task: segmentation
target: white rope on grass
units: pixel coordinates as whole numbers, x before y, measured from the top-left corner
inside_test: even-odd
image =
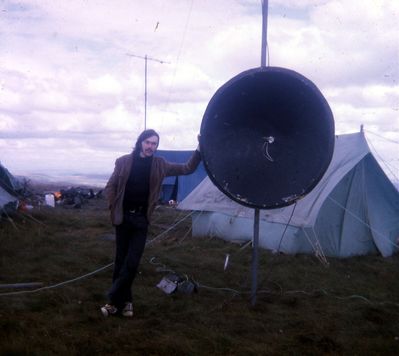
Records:
[[[304,291],[300,290],[295,290],[278,293],[278,295],[303,294],[309,296],[314,296],[317,292],[321,292],[325,295],[339,300],[359,299],[369,304],[389,304],[399,306],[399,304],[394,302],[374,302],[360,295],[352,295],[340,297],[341,296],[335,296],[328,293],[322,289],[320,290],[315,290],[311,292]],[[250,291],[240,291],[233,289],[225,287],[212,287],[200,284],[196,282],[197,287],[212,290],[219,291],[217,290],[231,292],[240,295],[252,294]],[[269,290],[261,290],[256,293],[261,294],[276,294]]]
[[[380,302],[372,301],[363,296],[354,294],[347,296],[338,296],[327,293],[324,289],[316,290],[310,292],[299,290],[285,291],[277,294],[281,296],[283,295],[296,294],[303,294],[309,296],[314,296],[317,292],[321,292],[326,296],[340,300],[359,299],[371,305],[382,305],[386,304],[393,305],[399,307],[399,303],[388,301],[382,301]],[[233,289],[225,287],[212,287],[200,284],[196,282],[197,287],[211,290],[220,291],[232,292],[238,295],[245,295],[252,293],[249,291],[240,291]],[[276,294],[269,290],[261,290],[256,293],[259,294]]]
[[[245,249],[252,244],[252,240],[250,240],[248,241],[241,246],[239,250],[241,251]]]
[[[5,214],[5,215],[7,219],[17,231],[19,231],[18,227],[16,225],[13,220],[9,215],[6,210],[7,209],[1,209],[0,213]],[[0,216],[1,218],[1,214]]]
[[[48,226],[46,224],[33,217],[32,215],[27,213],[23,211],[22,211],[18,213],[20,214],[20,215],[24,217],[28,218],[37,223],[44,226]]]
[[[147,241],[146,246],[151,244],[159,239],[170,231],[178,225],[189,217],[195,212],[193,211],[191,211],[191,212],[178,221],[167,229],[151,240]]]
[[[315,254],[315,256],[325,267],[329,267],[329,263],[325,255],[319,240],[317,236],[316,232],[312,226],[312,228],[313,234],[315,238],[315,242],[311,239],[306,230],[303,226],[301,228],[305,236],[312,248]]]
[[[204,210],[201,210],[198,215],[194,217],[192,223],[190,227],[183,237],[183,238],[180,239],[178,243],[180,244],[185,240],[188,235],[192,230],[193,229],[193,225],[197,222],[201,215],[203,214]],[[193,214],[197,212],[198,211],[192,211]]]
[[[98,269],[81,276],[77,277],[73,279],[58,283],[53,285],[47,286],[32,290],[15,292],[0,293],[0,296],[21,295],[19,294],[35,293],[40,291],[47,290],[59,287],[68,284],[72,283],[95,274],[104,270],[112,266],[115,263],[111,263]]]
[[[202,288],[212,290],[216,290],[232,292],[236,294],[242,294],[245,292],[241,292],[231,288],[223,287],[212,287],[200,284],[199,283],[194,281],[196,285],[198,288]]]
[[[104,270],[114,265],[114,261],[96,270],[70,280],[69,280],[52,285],[43,287],[37,289],[24,291],[12,292],[0,293],[0,297],[3,296],[7,296],[36,293],[45,290],[56,288],[64,285],[69,284],[88,277]],[[150,241],[149,240],[148,244],[153,242],[158,239],[171,230],[175,227],[194,213],[194,211],[188,214],[176,223]]]

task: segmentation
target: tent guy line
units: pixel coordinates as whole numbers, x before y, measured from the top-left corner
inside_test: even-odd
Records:
[[[316,257],[323,265],[327,267],[329,264],[327,258],[324,253],[321,245],[319,240],[317,239],[317,235],[314,229],[314,227],[312,227],[312,231],[314,236],[315,236],[315,240],[314,243],[306,231],[307,230],[302,228],[302,230],[307,240],[312,247]]]
[[[89,277],[102,271],[114,265],[113,261],[112,263],[106,265],[86,274],[77,277],[69,280],[48,286],[46,286],[32,290],[27,290],[23,291],[13,292],[0,293],[0,297],[3,296],[9,296],[25,294],[29,294],[52,289],[66,285],[83,279]],[[149,245],[156,241],[184,221],[194,213],[194,211],[190,212],[192,213],[187,214],[181,219],[179,220],[164,231],[151,240],[146,243]],[[236,292],[239,294],[244,294],[248,292],[239,292],[234,290],[230,288],[222,288],[212,287],[206,286],[196,282],[198,286],[200,286],[208,289],[219,290],[227,290]],[[238,253],[242,251],[241,247]],[[283,234],[281,241],[284,236]],[[148,262],[152,263],[151,260]]]
[[[108,264],[93,271],[78,277],[58,283],[53,285],[47,286],[32,290],[13,292],[0,293],[0,296],[7,296],[25,294],[31,293],[35,293],[40,291],[47,290],[59,287],[68,284],[75,282],[93,275],[98,273],[114,265],[113,261],[112,263]],[[185,220],[194,213],[193,212],[186,215],[176,223],[171,226],[167,229],[151,240],[146,243],[149,244],[154,242]]]
[[[394,139],[389,139],[377,133],[367,129],[364,129],[365,132],[368,133],[372,134],[388,142],[395,143],[393,144],[398,144],[399,146],[399,141],[393,140]]]
[[[98,273],[112,266],[113,266],[114,263],[110,263],[96,270],[83,275],[69,280],[48,286],[45,286],[37,289],[15,292],[0,293],[0,296],[8,296],[25,294],[29,294],[52,289],[59,287],[75,282],[93,275]]]
[[[375,229],[369,224],[355,214],[353,212],[346,208],[337,201],[330,196],[328,196],[328,199],[332,201],[333,203],[337,205],[341,208],[347,212],[353,217],[361,223],[377,234],[395,247],[399,248],[399,245],[388,238],[382,233]],[[399,237],[398,235],[398,239],[399,241]]]
[[[384,165],[389,173],[391,174],[393,179],[395,179],[398,183],[399,179],[398,176],[399,175],[395,174],[394,169],[392,165],[388,163],[388,161],[383,159],[382,157],[376,149],[371,141],[367,141],[370,145],[373,150],[374,153],[377,157]]]
[[[60,287],[83,279],[105,270],[114,265],[113,261],[112,263],[106,265],[84,275],[52,285],[30,290],[14,292],[0,293],[0,296],[12,296],[35,293]],[[324,295],[340,300],[359,299],[368,303],[376,305],[389,304],[399,307],[399,303],[388,301],[372,301],[360,295],[338,296],[327,293],[324,289],[316,290],[309,292],[298,290],[284,291],[281,287],[281,292],[277,295],[292,294],[297,294],[299,293],[311,296],[318,293],[320,291],[322,291]],[[213,287],[202,284],[194,280],[198,288],[202,288],[216,291],[218,290],[230,292],[243,295],[250,294],[250,291],[240,291],[227,287]],[[171,230],[185,220],[195,212],[193,211],[185,216],[176,223],[153,239],[149,241],[149,243],[153,242]],[[258,290],[257,294],[272,294],[272,290]],[[151,259],[149,262],[152,263]],[[284,237],[284,234],[281,239]]]
[[[175,82],[179,63],[184,45],[186,40],[186,37],[191,17],[193,5],[194,0],[191,0],[189,9],[184,27],[184,28],[181,41],[178,52],[177,51],[176,61],[176,65],[175,65],[171,81],[169,87],[166,101],[164,105],[165,112],[168,108],[170,104],[170,100],[172,89],[174,89]]]
[[[153,243],[158,240],[163,236],[166,234],[178,225],[189,217],[194,213],[194,211],[186,215],[176,223],[171,226],[154,238],[146,242],[146,244],[147,246]]]

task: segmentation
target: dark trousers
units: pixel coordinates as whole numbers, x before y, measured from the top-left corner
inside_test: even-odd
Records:
[[[144,213],[125,213],[123,223],[120,225],[116,226],[116,251],[113,276],[113,283],[108,295],[110,303],[120,308],[127,302],[132,302],[132,294],[131,290],[132,284],[137,272],[140,260],[144,250],[148,228],[148,221]]]

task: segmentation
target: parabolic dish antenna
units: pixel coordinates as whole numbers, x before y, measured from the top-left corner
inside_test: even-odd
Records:
[[[328,167],[333,155],[334,145],[334,122],[331,110],[326,100],[316,86],[309,80],[295,71],[277,67],[259,67],[242,72],[220,87],[211,99],[204,114],[200,131],[200,148],[204,164],[209,177],[218,188],[229,197],[240,204],[257,209],[271,209],[283,207],[291,204],[312,190],[322,177]]]

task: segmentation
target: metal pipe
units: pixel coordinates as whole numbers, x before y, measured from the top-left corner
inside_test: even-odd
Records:
[[[254,211],[254,229],[253,239],[252,262],[252,279],[251,298],[251,302],[253,306],[254,306],[256,302],[257,286],[257,282],[258,262],[259,258],[258,256],[259,234],[259,225],[260,217],[259,219],[260,213],[260,211],[257,207]]]
[[[145,55],[145,99],[144,116],[144,130],[146,130],[147,112],[147,55]]]
[[[266,66],[266,61],[267,41],[267,31],[268,11],[268,0],[262,0],[262,39],[261,60],[261,66],[264,67]]]

